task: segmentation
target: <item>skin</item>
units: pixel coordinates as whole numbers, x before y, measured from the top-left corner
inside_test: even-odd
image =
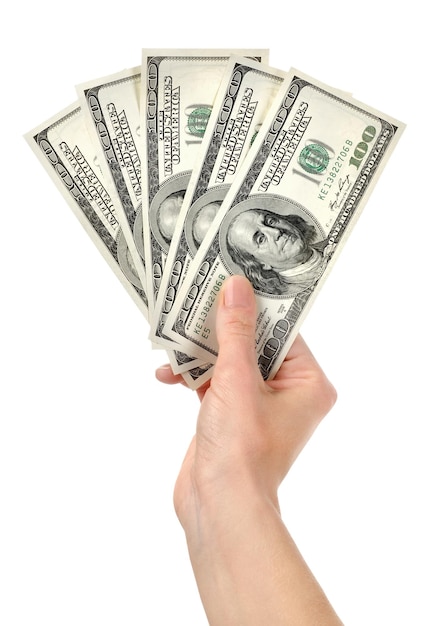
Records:
[[[281,517],[277,493],[281,483],[312,433],[335,402],[336,392],[301,337],[296,339],[273,381],[264,382],[257,367],[254,343],[256,315],[255,297],[250,283],[243,276],[232,276],[224,285],[217,311],[217,331],[219,352],[212,380],[197,391],[201,401],[196,430],[176,482],[174,500],[176,512],[185,532],[191,561],[202,601],[211,626],[338,626],[342,623],[299,552]],[[181,377],[173,374],[169,365],[157,370],[157,378],[168,385],[183,381]]]
[[[271,268],[280,271],[292,268],[306,261],[311,253],[299,230],[286,220],[267,218],[258,211],[250,210],[239,215],[229,231],[229,239],[231,244],[253,255],[256,260],[260,262],[263,267],[267,269]]]

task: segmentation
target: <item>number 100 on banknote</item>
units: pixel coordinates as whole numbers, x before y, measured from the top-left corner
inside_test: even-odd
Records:
[[[176,340],[191,354],[215,363],[218,348],[215,331],[216,304],[224,279],[233,274],[244,274],[253,285],[258,303],[258,316],[256,328],[256,347],[260,369],[265,379],[273,377],[283,360],[303,320],[347,238],[403,129],[403,124],[295,70],[291,70],[268,113],[253,145],[235,178],[215,218],[188,271],[165,325],[165,333]]]

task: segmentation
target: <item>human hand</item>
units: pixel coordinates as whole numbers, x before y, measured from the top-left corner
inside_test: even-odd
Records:
[[[211,626],[264,625],[340,626],[340,621],[300,554],[281,519],[277,497],[278,487],[312,433],[335,402],[336,392],[300,336],[296,338],[284,362],[273,380],[265,382],[258,369],[255,347],[256,304],[251,284],[242,276],[234,276],[226,281],[219,299],[216,324],[219,352],[211,381],[198,390],[201,403],[196,430],[176,482],[174,500],[177,514],[186,534],[191,561],[204,607]],[[167,383],[181,382],[181,377],[173,375],[169,366],[157,370],[157,379]]]
[[[255,348],[256,303],[251,284],[242,276],[232,276],[225,284],[219,301],[216,326],[219,352],[211,381],[198,390],[201,403],[196,432],[186,456],[176,484],[175,503],[179,519],[185,524],[191,507],[190,499],[199,494],[208,498],[217,493],[225,494],[227,490],[242,489],[244,484],[251,485],[275,501],[277,489],[296,458],[321,420],[334,404],[336,392],[301,337],[297,337],[280,369],[273,380],[265,382],[258,369]],[[173,375],[169,367],[157,370],[157,379],[167,383],[181,382],[181,375]]]

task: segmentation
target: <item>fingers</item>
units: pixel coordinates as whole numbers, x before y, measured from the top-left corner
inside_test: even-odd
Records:
[[[308,406],[312,414],[321,417],[328,413],[335,403],[337,398],[337,392],[302,337],[298,335],[294,341],[282,365],[273,379],[266,384],[275,390],[288,390],[293,391],[297,394],[303,393],[302,407]]]
[[[308,372],[313,372],[321,369],[316,359],[301,335],[298,335],[292,344],[281,367],[276,376],[276,378],[281,378],[285,372],[286,368],[290,372],[293,368],[296,375],[306,374]]]
[[[245,277],[237,275],[229,278],[224,285],[217,312],[216,327],[219,349],[213,377],[215,379],[222,375],[225,380],[236,380],[239,375],[242,382],[249,379],[254,385],[256,376],[261,378],[257,365],[255,346],[256,306],[255,296],[251,284]]]
[[[155,374],[158,381],[167,384],[171,385],[180,384],[189,389],[188,385],[180,374],[174,374],[170,365],[169,364],[165,364],[156,369]],[[210,385],[210,381],[207,381],[200,386],[196,391],[198,397],[201,402],[207,390]]]
[[[280,368],[272,381],[268,381],[269,384],[280,380],[282,381],[287,378],[293,382],[297,379],[306,379],[311,378],[322,373],[322,369],[300,333],[295,339],[290,348]]]
[[[180,374],[174,374],[170,365],[166,364],[161,366],[156,369],[155,375],[157,380],[165,384],[175,384],[180,383],[185,385],[185,382]]]
[[[301,358],[305,359],[310,362],[312,362],[319,367],[315,358],[313,354],[305,341],[302,336],[298,334],[293,342],[286,358],[289,359],[297,358]]]
[[[219,350],[214,376],[216,372],[223,372],[228,380],[232,373],[239,374],[244,377],[243,367],[250,368],[254,375],[259,373],[256,361],[255,341],[256,307],[255,297],[251,284],[245,277],[236,275],[229,278],[224,285],[220,299],[217,313],[216,328]],[[173,373],[171,366],[167,364],[160,367],[156,370],[156,378],[161,382],[168,384],[185,383],[181,375]]]

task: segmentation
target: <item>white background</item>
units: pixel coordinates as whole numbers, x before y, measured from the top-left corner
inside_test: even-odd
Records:
[[[2,18],[1,65],[1,206],[0,581],[0,625],[5,626],[68,626],[203,625],[207,623],[196,589],[181,528],[172,507],[172,492],[177,472],[194,428],[199,403],[193,393],[183,388],[165,388],[154,379],[154,368],[166,360],[163,351],[151,351],[146,321],[92,243],[24,140],[22,135],[75,100],[75,84],[140,64],[142,47],[270,47],[270,65],[284,69],[293,66],[406,123],[407,128],[335,266],[300,330],[338,390],[339,400],[296,463],[280,492],[285,522],[334,606],[347,626],[429,626],[429,469],[428,439],[429,399],[428,273],[429,209],[429,126],[427,21],[417,0],[387,13],[384,3],[266,2],[256,5],[228,2],[206,3],[184,2],[104,4],[78,1],[68,4],[43,1],[36,3],[10,3]]]

